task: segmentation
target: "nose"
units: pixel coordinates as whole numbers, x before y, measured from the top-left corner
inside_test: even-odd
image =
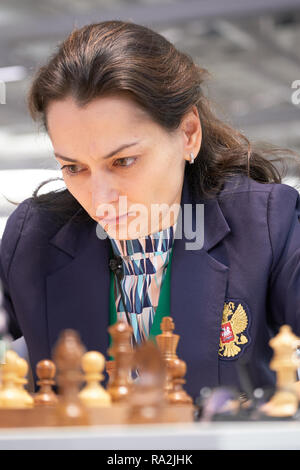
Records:
[[[94,216],[103,215],[104,217],[104,213],[99,213],[99,207],[110,206],[115,207],[119,199],[119,195],[118,191],[114,188],[112,179],[106,175],[99,175],[99,174],[91,179],[91,187],[92,207]]]

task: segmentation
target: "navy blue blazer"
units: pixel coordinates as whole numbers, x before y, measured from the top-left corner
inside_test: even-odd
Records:
[[[290,324],[295,334],[300,335],[300,202],[297,190],[285,184],[261,184],[242,175],[229,179],[217,198],[195,201],[204,204],[204,245],[198,250],[185,250],[186,236],[174,240],[171,275],[170,305],[176,333],[180,335],[178,356],[187,363],[186,389],[193,397],[197,396],[201,388],[228,385],[241,386],[237,365],[243,361],[248,364],[254,387],[274,385],[274,374],[268,367],[273,353],[268,343],[281,324]],[[110,272],[109,267],[110,239],[100,240],[96,234],[97,223],[77,225],[72,217],[66,224],[58,223],[51,214],[33,205],[30,197],[20,204],[8,219],[1,243],[0,262],[0,276],[4,287],[5,305],[10,317],[12,335],[16,338],[24,336],[29,352],[29,360],[35,376],[35,366],[39,360],[51,357],[51,352],[61,330],[70,327],[78,331],[87,350],[98,350],[107,356],[108,338]],[[193,203],[186,181],[184,181],[181,202],[183,214],[187,203]]]

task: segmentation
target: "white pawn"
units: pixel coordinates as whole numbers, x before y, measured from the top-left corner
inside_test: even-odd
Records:
[[[28,372],[28,364],[26,360],[18,356],[17,361],[17,373],[16,384],[20,392],[23,396],[24,402],[24,406],[28,407],[30,408],[34,406],[34,399],[24,387],[28,382],[28,381],[25,377],[27,376]]]
[[[2,386],[0,392],[0,408],[26,408],[27,405],[24,399],[24,395],[17,384],[18,380],[18,375],[19,367],[18,360],[20,359],[17,353],[12,350],[7,350],[5,356],[5,363],[1,364]]]
[[[104,378],[102,373],[103,373],[105,362],[104,356],[98,351],[89,351],[83,355],[81,364],[84,372],[84,376],[86,384],[79,394],[79,397],[84,404],[88,407],[106,407],[111,406],[111,399],[110,395],[102,386],[99,382]]]

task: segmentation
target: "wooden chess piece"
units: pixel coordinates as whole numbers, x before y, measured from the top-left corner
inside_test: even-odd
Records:
[[[54,406],[58,404],[58,399],[52,388],[55,384],[54,378],[56,373],[56,368],[55,363],[48,359],[39,361],[36,367],[36,373],[38,377],[37,385],[40,387],[38,391],[34,397],[34,402],[35,406]]]
[[[107,390],[110,395],[113,402],[123,402],[127,400],[132,387],[132,375],[131,377],[133,352],[131,341],[133,330],[131,326],[122,321],[118,321],[108,329],[112,339],[112,345],[107,352],[114,358],[114,366],[111,370],[112,374],[108,385]]]
[[[28,372],[29,367],[27,362],[24,358],[18,357],[17,360],[17,376],[15,382],[21,394],[23,395],[24,399],[24,405],[29,408],[32,408],[34,405],[34,400],[33,398],[25,388],[25,386],[28,382],[28,380],[26,379]]]
[[[160,351],[152,341],[148,341],[136,348],[133,360],[133,367],[138,370],[138,377],[135,381],[129,399],[129,404],[128,421],[130,424],[163,422],[165,417],[163,413],[166,404],[164,388],[166,373],[165,362]]]
[[[24,398],[24,394],[17,383],[19,378],[18,376],[20,364],[18,361],[19,357],[15,351],[11,350],[7,350],[5,354],[5,361],[1,366],[2,386],[0,392],[0,408],[6,408],[10,409],[14,408],[19,409],[27,408],[28,404]]]
[[[85,350],[80,340],[79,334],[75,330],[67,329],[62,332],[55,346],[53,353],[53,359],[57,368],[57,380],[59,391],[57,410],[58,425],[87,425],[89,421],[86,407],[79,398],[79,393],[81,385],[83,379],[81,371],[81,360]]]
[[[113,360],[108,360],[110,361],[106,361],[106,371],[108,375],[108,384],[110,384],[112,380],[113,374],[114,376],[115,366],[115,361]]]
[[[96,351],[89,351],[83,355],[81,365],[85,375],[86,386],[80,391],[79,396],[83,403],[88,407],[107,407],[111,405],[111,398],[109,393],[100,385],[99,381],[103,380],[104,376],[102,374],[105,365],[105,361],[104,356],[100,352]]]
[[[172,317],[163,317],[161,325],[162,334],[156,336],[156,341],[159,348],[165,361],[167,370],[165,386],[165,392],[168,403],[173,404],[192,404],[193,402],[192,398],[187,394],[183,387],[185,383],[184,377],[186,373],[186,363],[177,357],[176,352],[180,336],[173,333],[175,327]]]
[[[300,343],[299,338],[295,335],[293,333],[289,325],[285,325],[280,328],[279,332],[275,337],[271,339],[269,343],[274,352],[272,361],[270,363],[270,368],[276,372],[276,391],[271,400],[259,409],[268,416],[277,417],[292,417],[298,411],[298,398],[294,387],[296,380],[296,372],[300,365],[299,357],[297,357],[296,350]]]

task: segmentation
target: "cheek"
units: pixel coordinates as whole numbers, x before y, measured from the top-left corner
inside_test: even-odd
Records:
[[[122,193],[127,195],[129,202],[134,202],[144,204],[149,210],[152,203],[169,203],[172,199],[178,185],[176,175],[169,171],[165,173],[158,168],[145,172],[145,176],[139,177],[136,183],[132,185],[126,190],[128,188],[123,188]]]
[[[79,203],[86,209],[90,206],[91,195],[89,191],[88,186],[78,179],[76,182],[76,177],[69,177],[70,178],[66,177],[64,180],[68,190]]]

